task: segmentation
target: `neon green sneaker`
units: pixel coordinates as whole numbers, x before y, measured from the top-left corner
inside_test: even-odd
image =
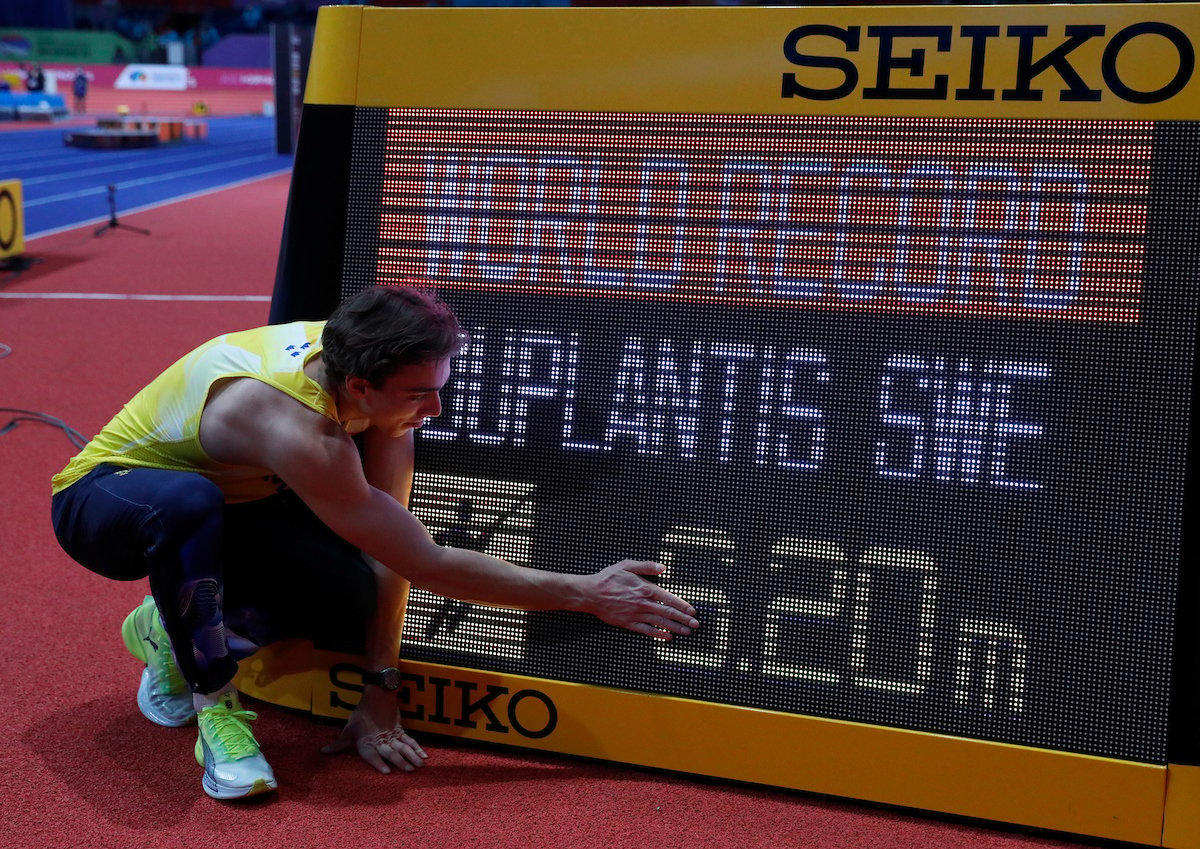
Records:
[[[217,704],[204,707],[199,714],[199,734],[195,750],[197,761],[206,769],[201,783],[206,793],[215,799],[236,799],[272,791],[278,787],[273,771],[262,755],[249,723],[258,717],[256,713],[242,709],[235,692],[221,694]]]
[[[169,637],[162,625],[153,597],[147,594],[141,605],[127,616],[122,627],[122,637],[127,648],[132,655],[147,665],[142,674],[137,696],[138,705],[144,716],[156,724],[169,727],[180,727],[191,723],[196,717],[191,690],[181,673],[174,658]]]

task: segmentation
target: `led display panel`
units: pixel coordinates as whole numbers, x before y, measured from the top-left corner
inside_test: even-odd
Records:
[[[1164,121],[688,114],[355,107],[341,295],[375,284],[435,282],[472,334],[443,395],[443,413],[420,432],[413,509],[440,542],[487,551],[528,566],[584,573],[627,557],[665,562],[663,584],[699,607],[702,629],[667,643],[654,643],[575,614],[496,611],[413,592],[404,642],[407,658],[1135,761],[1165,764],[1196,338],[1196,124]]]

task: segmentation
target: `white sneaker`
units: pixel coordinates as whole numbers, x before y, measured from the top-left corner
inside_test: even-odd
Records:
[[[197,760],[205,769],[202,783],[206,794],[217,799],[236,799],[276,790],[277,784],[272,769],[263,756],[250,727],[250,721],[258,718],[256,713],[242,709],[234,691],[220,695],[217,703],[201,709],[198,715],[199,734],[195,750]]]
[[[174,658],[170,640],[162,625],[153,597],[147,594],[141,605],[127,616],[122,627],[123,641],[132,655],[146,664],[142,674],[137,696],[138,705],[144,716],[156,724],[169,727],[181,727],[196,720],[191,690],[181,673]]]

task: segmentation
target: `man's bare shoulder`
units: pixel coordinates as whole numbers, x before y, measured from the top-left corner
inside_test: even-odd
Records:
[[[208,456],[222,463],[273,468],[281,452],[297,452],[320,451],[322,445],[331,440],[340,443],[348,438],[336,423],[278,389],[254,378],[230,378],[219,383],[210,394],[201,417],[200,441]]]

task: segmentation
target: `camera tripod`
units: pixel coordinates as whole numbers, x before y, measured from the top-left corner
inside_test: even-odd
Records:
[[[95,230],[94,235],[98,237],[112,229],[124,229],[150,236],[150,231],[146,229],[130,225],[119,223],[116,211],[116,188],[115,184],[107,184],[107,196],[109,211],[109,220]]]

